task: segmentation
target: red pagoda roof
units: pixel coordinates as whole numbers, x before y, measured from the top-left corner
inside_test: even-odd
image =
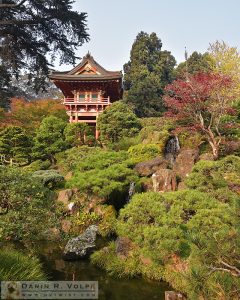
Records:
[[[52,74],[48,77],[52,80],[61,81],[91,81],[120,80],[122,79],[122,75],[121,71],[108,71],[105,69],[95,61],[93,57],[92,57],[89,52],[76,67],[69,71],[63,72],[52,72]]]

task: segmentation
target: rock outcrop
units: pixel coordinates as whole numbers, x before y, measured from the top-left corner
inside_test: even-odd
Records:
[[[72,189],[67,189],[59,191],[57,201],[62,203],[67,206],[71,200],[73,196],[74,192]]]
[[[153,191],[156,192],[161,192],[176,191],[177,189],[177,185],[176,174],[173,170],[169,169],[160,169],[152,175]]]
[[[92,225],[87,228],[85,232],[79,236],[68,241],[68,242],[64,250],[63,259],[66,260],[74,260],[82,258],[84,258],[90,254],[96,246],[96,243],[95,245],[97,234],[98,228],[96,225]]]
[[[182,149],[176,158],[175,162],[173,166],[173,170],[178,178],[180,182],[178,184],[178,190],[185,189],[186,187],[184,181],[185,178],[188,177],[189,173],[191,172],[194,165],[199,159],[199,150],[197,149]]]
[[[154,173],[160,168],[166,168],[168,164],[168,161],[161,157],[157,157],[153,159],[143,162],[138,163],[135,167],[135,169],[139,175],[149,177],[147,176],[151,176]]]
[[[199,159],[199,151],[196,149],[189,149],[185,150],[181,150],[179,154],[176,159],[175,163],[173,167],[173,170],[181,179],[182,180],[189,175],[194,165]]]
[[[77,210],[77,205],[72,201],[71,201],[76,191],[76,189],[67,189],[59,191],[58,195],[57,202],[62,203],[66,212],[72,213]]]

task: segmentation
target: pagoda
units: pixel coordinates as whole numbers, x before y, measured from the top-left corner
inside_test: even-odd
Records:
[[[89,52],[77,66],[70,71],[62,72],[53,72],[49,77],[62,92],[64,96],[63,104],[65,105],[66,111],[69,117],[69,122],[71,123],[82,122],[94,127],[96,138],[99,138],[99,133],[96,128],[97,120],[98,115],[102,112],[115,101],[121,99],[122,95],[122,75],[121,71],[108,71],[96,62]]]

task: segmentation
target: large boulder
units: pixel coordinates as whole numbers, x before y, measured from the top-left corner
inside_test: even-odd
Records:
[[[135,167],[136,172],[137,171],[139,175],[144,176],[150,176],[154,173],[160,168],[166,168],[168,165],[168,161],[161,157],[157,157],[153,159],[143,162],[138,163]]]
[[[176,173],[173,170],[169,169],[160,169],[152,175],[152,179],[153,187],[154,192],[161,192],[176,191],[177,187]]]
[[[66,260],[74,260],[82,258],[84,258],[90,254],[96,246],[96,243],[95,245],[97,234],[98,228],[96,225],[92,225],[87,228],[85,232],[79,236],[68,241],[68,242],[64,250],[63,259]]]
[[[173,170],[181,179],[182,182],[189,174],[191,172],[194,165],[199,159],[199,150],[197,149],[188,149],[184,150],[181,150],[179,154],[176,159],[175,163],[173,167]]]

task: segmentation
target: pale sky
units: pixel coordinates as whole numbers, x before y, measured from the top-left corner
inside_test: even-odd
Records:
[[[78,49],[77,55],[83,57],[89,50],[95,59],[104,67],[109,70],[123,70],[123,64],[129,60],[131,47],[137,34],[141,31],[149,33],[156,32],[163,44],[163,50],[171,51],[178,63],[184,60],[184,48],[186,45],[189,55],[195,50],[202,53],[207,51],[209,44],[217,40],[223,40],[231,46],[240,47],[240,0],[76,0],[74,7],[77,11],[89,13],[87,21],[91,40]],[[71,69],[71,66],[56,66],[56,69],[64,70]]]

